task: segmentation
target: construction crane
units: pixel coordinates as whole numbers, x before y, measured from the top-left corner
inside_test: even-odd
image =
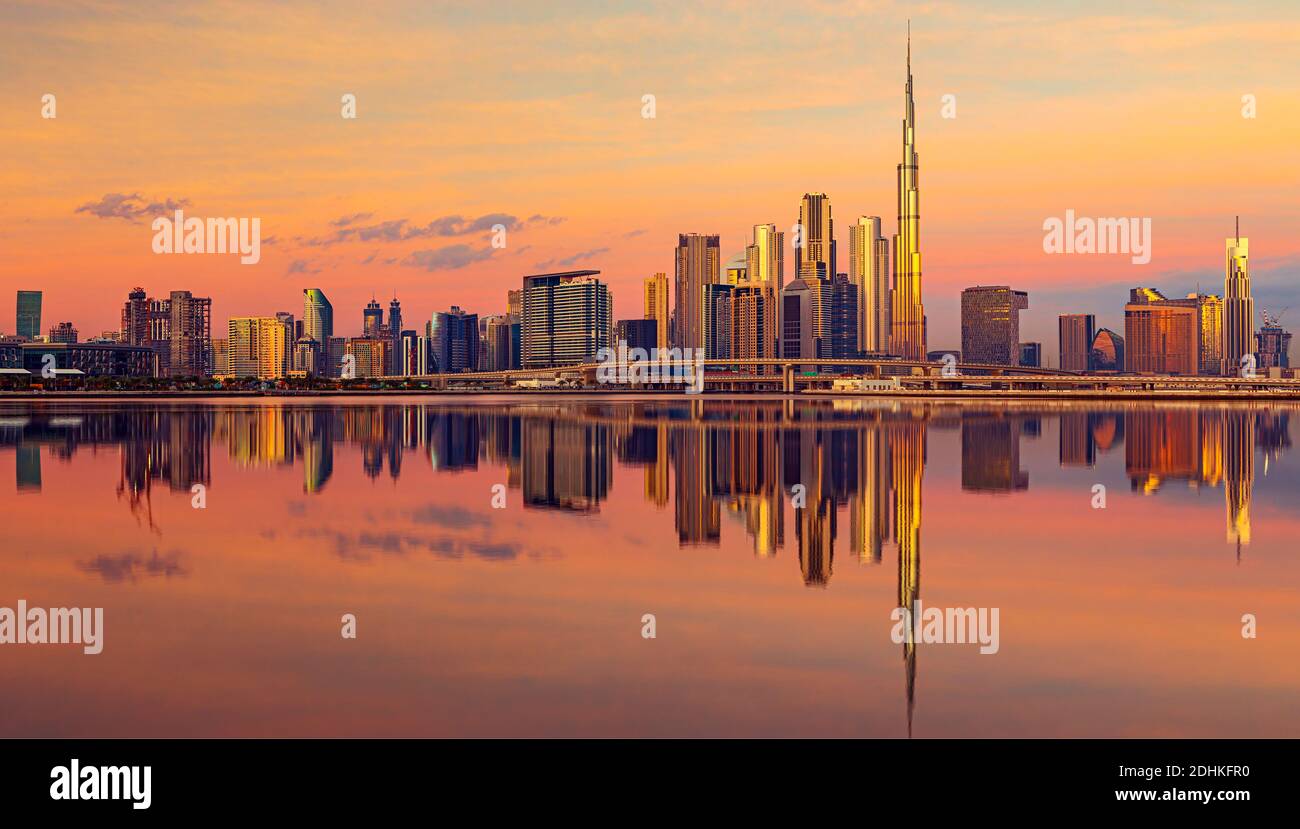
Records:
[[[1271,316],[1269,312],[1265,309],[1261,310],[1262,319],[1263,323],[1263,327],[1276,327],[1280,325],[1281,317],[1289,310],[1290,305],[1275,316]]]

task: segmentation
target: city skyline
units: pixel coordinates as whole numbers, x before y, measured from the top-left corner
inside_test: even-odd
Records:
[[[704,144],[707,104],[751,84],[784,85],[781,56],[743,82],[732,78],[688,96],[663,71],[594,83],[585,105],[571,96],[559,106],[575,122],[599,126],[595,148],[559,132],[561,121],[543,121],[549,172],[532,172],[522,145],[474,152],[464,173],[430,170],[400,183],[380,167],[339,166],[339,173],[299,175],[302,199],[271,196],[269,179],[212,178],[212,143],[125,92],[62,93],[58,119],[19,128],[16,147],[20,163],[54,141],[61,152],[90,152],[96,173],[59,177],[38,201],[28,196],[31,169],[18,164],[16,215],[6,216],[10,239],[20,227],[25,245],[7,247],[0,278],[19,287],[42,287],[47,307],[87,334],[113,328],[112,309],[129,284],[167,285],[214,297],[216,320],[274,310],[253,303],[274,282],[320,285],[341,308],[396,290],[413,319],[456,303],[485,315],[501,311],[502,297],[525,273],[561,269],[566,258],[607,273],[618,318],[630,318],[645,276],[671,270],[671,239],[692,229],[720,233],[722,260],[744,251],[755,223],[771,221],[788,232],[801,192],[826,191],[846,226],[860,215],[892,216],[904,9],[887,10],[877,18],[844,6],[809,10],[799,27],[839,22],[832,44],[869,29],[875,50],[826,49],[825,89],[789,98],[800,111],[830,127],[808,138],[797,160],[782,158],[784,127],[743,114],[758,127],[723,149]],[[1216,27],[1213,9],[1193,20],[1171,11],[1150,14],[1125,35],[1101,15],[1017,14],[995,26],[994,14],[963,10],[949,18],[912,15],[917,109],[926,156],[926,306],[930,350],[957,346],[958,293],[972,284],[1012,284],[1035,295],[1021,336],[1044,344],[1048,364],[1055,363],[1057,314],[1095,312],[1099,328],[1122,329],[1122,295],[1134,285],[1158,285],[1171,297],[1219,284],[1223,216],[1238,213],[1257,239],[1252,276],[1256,309],[1280,310],[1292,304],[1297,245],[1284,231],[1295,211],[1275,177],[1297,116],[1284,105],[1274,77],[1250,73],[1250,64],[1275,66],[1286,26],[1240,22]],[[340,90],[357,92],[360,116],[350,125],[338,118],[338,93],[285,101],[283,131],[263,135],[269,149],[252,148],[249,157],[285,159],[286,138],[317,122],[356,131],[337,137],[353,150],[391,134],[404,147],[439,147],[447,134],[413,124],[437,97],[407,80],[350,85],[334,71]],[[168,199],[187,200],[198,215],[262,215],[265,246],[262,264],[246,268],[217,257],[153,257],[140,211]],[[1155,257],[1150,265],[1135,268],[1122,257],[1048,257],[1041,252],[1041,221],[1068,208],[1087,213],[1153,216]],[[1049,32],[1088,55],[1107,48],[1119,64],[1091,78],[1071,78],[1055,68],[1034,84],[1010,69],[960,74],[957,63],[1029,32]],[[92,150],[87,142],[120,122],[112,108],[166,128],[172,150],[149,168],[132,162],[111,142]],[[531,125],[541,116],[521,101],[545,101],[545,72],[526,99],[513,80],[498,90],[484,84],[482,112],[515,112]],[[27,60],[0,89],[16,99],[37,67],[45,67],[56,92],[81,85],[24,42],[15,46]],[[1085,149],[1104,113],[1126,124],[1131,158]],[[475,222],[507,216],[511,242],[498,252],[488,246]],[[1217,56],[1214,42],[1248,38],[1258,47],[1244,62]],[[12,32],[40,29],[39,9],[2,11]],[[1158,198],[1125,181],[1159,185],[1180,170],[1179,199]],[[154,24],[165,30],[205,30],[211,19],[179,19],[163,13]],[[1049,65],[1043,46],[1017,52],[1017,68]],[[998,117],[1022,126],[1002,149],[992,144]],[[994,180],[1006,201],[990,214],[976,198]],[[583,146],[590,171],[556,189],[556,176],[572,170]],[[1121,69],[1152,49],[1161,58],[1133,79]],[[77,241],[64,259],[43,256],[54,236]],[[633,16],[613,10],[602,17],[613,33],[633,24]],[[1259,117],[1242,118],[1241,95],[1258,95]],[[494,170],[499,180],[471,190],[471,172]],[[222,86],[237,113],[258,103]],[[639,116],[643,94],[656,94],[656,119]],[[941,117],[941,96],[955,95],[957,118]],[[737,45],[756,23],[750,19],[724,41]],[[196,48],[224,55],[221,43],[200,36]],[[1233,156],[1232,174],[1215,172],[1214,157]],[[607,45],[609,34],[593,47],[575,47],[575,60]],[[1195,92],[1177,93],[1178,81],[1197,76]],[[718,192],[743,196],[735,207],[717,203]],[[470,29],[482,24],[469,15],[447,25]],[[1190,129],[1203,138],[1195,145],[1172,137]],[[1098,42],[1055,30],[1067,23]],[[118,71],[86,59],[105,78]],[[977,170],[954,162],[983,157]]]

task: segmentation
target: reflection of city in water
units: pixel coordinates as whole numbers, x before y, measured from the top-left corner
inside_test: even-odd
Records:
[[[1057,420],[1060,468],[1089,468],[1123,445],[1125,473],[1136,495],[1158,494],[1175,482],[1194,488],[1223,486],[1225,539],[1238,558],[1251,541],[1251,502],[1258,453],[1263,469],[1290,446],[1288,411],[1275,407],[1156,404],[1079,407],[1054,405],[1003,407],[889,403],[876,401],[663,400],[466,403],[362,404],[7,407],[0,415],[0,450],[16,451],[17,489],[40,492],[43,463],[69,461],[79,451],[116,447],[120,454],[119,499],[150,528],[156,486],[187,497],[196,483],[211,486],[212,452],[225,452],[236,467],[301,466],[303,493],[318,494],[331,484],[337,446],[358,446],[365,476],[398,480],[406,464],[425,463],[437,473],[503,467],[506,487],[518,491],[523,508],[597,514],[612,490],[615,465],[642,470],[645,502],[656,512],[671,510],[679,547],[720,545],[725,515],[745,534],[756,557],[772,558],[792,544],[804,586],[826,589],[834,577],[837,550],[855,565],[874,566],[896,555],[898,605],[910,605],[920,597],[923,530],[922,494],[929,431],[959,433],[960,487],[964,493],[1013,495],[1031,488],[1031,475],[1021,464],[1022,440],[1040,438],[1046,421]],[[903,645],[909,734],[917,679],[917,646],[910,640]],[[848,517],[848,537],[841,540],[842,511]],[[787,529],[787,513],[792,515],[793,542]]]

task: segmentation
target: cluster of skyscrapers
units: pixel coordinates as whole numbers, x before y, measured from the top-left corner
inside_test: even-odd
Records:
[[[1237,375],[1247,368],[1261,371],[1289,369],[1290,333],[1282,329],[1276,319],[1263,312],[1263,325],[1257,330],[1249,274],[1248,240],[1237,233],[1226,239],[1225,283],[1223,296],[1194,292],[1183,298],[1169,298],[1157,289],[1145,287],[1132,288],[1125,308],[1124,337],[1106,328],[1097,330],[1093,314],[1062,315],[1059,320],[1061,369],[1079,371],[1106,371],[1159,375]]]
[[[935,361],[951,355],[965,364],[1041,366],[1042,343],[1020,341],[1019,313],[1029,308],[1028,293],[1005,286],[975,286],[961,292],[961,351],[928,351],[919,234],[919,174],[909,37],[901,161],[897,166],[897,225],[890,244],[879,216],[860,216],[849,228],[848,267],[842,272],[830,198],[821,191],[803,194],[792,233],[793,278],[786,282],[786,234],[774,223],[755,224],[746,249],[724,262],[718,234],[683,233],[677,237],[671,286],[666,271],[644,279],[642,316],[616,321],[611,292],[596,269],[529,275],[507,297],[507,313],[480,317],[457,306],[433,314],[422,328],[408,328],[396,297],[384,308],[374,298],[363,308],[361,337],[335,336],[333,307],[321,288],[305,288],[302,318],[289,313],[230,317],[225,337],[213,337],[210,299],[175,290],[164,299],[133,289],[123,307],[120,328],[81,344],[71,322],[60,322],[41,338],[41,292],[18,291],[17,338],[0,338],[0,370],[20,370],[53,351],[64,370],[174,377],[232,376],[271,379],[299,376],[360,378],[557,367],[594,363],[600,350],[625,340],[630,348],[691,349],[709,359],[816,358],[891,358]],[[1063,370],[1183,375],[1234,374],[1252,360],[1256,369],[1288,369],[1289,334],[1265,314],[1264,327],[1256,332],[1249,276],[1247,238],[1228,238],[1224,296],[1196,294],[1170,299],[1154,288],[1134,288],[1125,309],[1124,335],[1097,326],[1093,314],[1066,314],[1059,317],[1059,366]],[[42,346],[23,356],[18,345],[39,340]]]
[[[863,355],[892,355],[910,360],[926,358],[926,321],[922,297],[919,227],[919,175],[909,42],[902,136],[902,160],[897,169],[897,228],[892,245],[883,235],[880,216],[861,216],[850,226],[847,270],[842,272],[830,198],[822,192],[804,193],[790,241],[794,256],[792,280],[786,283],[785,256],[786,234],[773,223],[755,225],[746,251],[723,263],[719,236],[693,233],[680,234],[676,248],[672,312],[668,308],[667,274],[659,273],[645,279],[644,319],[654,320],[658,348],[699,349],[708,358],[847,358]]]

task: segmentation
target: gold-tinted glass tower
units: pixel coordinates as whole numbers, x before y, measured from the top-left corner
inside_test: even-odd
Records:
[[[889,250],[887,241],[881,233],[881,217],[863,215],[850,229],[850,262],[849,279],[858,287],[858,350],[869,352],[888,352],[890,348]]]
[[[836,253],[832,212],[829,197],[824,193],[805,193],[801,200],[799,214],[799,224],[802,228],[802,245],[795,246],[795,276],[802,278],[810,262],[814,265],[812,272],[816,272],[815,263],[821,263],[826,279],[833,279],[836,273]]]
[[[1239,224],[1236,235],[1226,240],[1226,261],[1225,290],[1223,302],[1223,358],[1225,375],[1239,374],[1242,356],[1254,353],[1253,300],[1251,296],[1248,263],[1248,239],[1239,237]]]
[[[668,283],[666,273],[661,272],[646,278],[644,282],[644,318],[656,321],[656,346],[660,349],[667,349],[669,345],[669,316]]]
[[[926,354],[925,314],[922,300],[922,272],[919,242],[919,192],[918,155],[915,148],[915,119],[913,95],[913,82],[910,65],[910,27],[909,23],[907,54],[907,74],[903,128],[903,158],[897,169],[898,211],[898,233],[893,237],[894,261],[894,285],[892,293],[891,351],[905,359],[924,359]]]
[[[775,224],[768,224],[753,225],[753,242],[746,248],[746,261],[747,279],[751,282],[771,288],[777,294],[784,286],[784,233],[777,230]]]

